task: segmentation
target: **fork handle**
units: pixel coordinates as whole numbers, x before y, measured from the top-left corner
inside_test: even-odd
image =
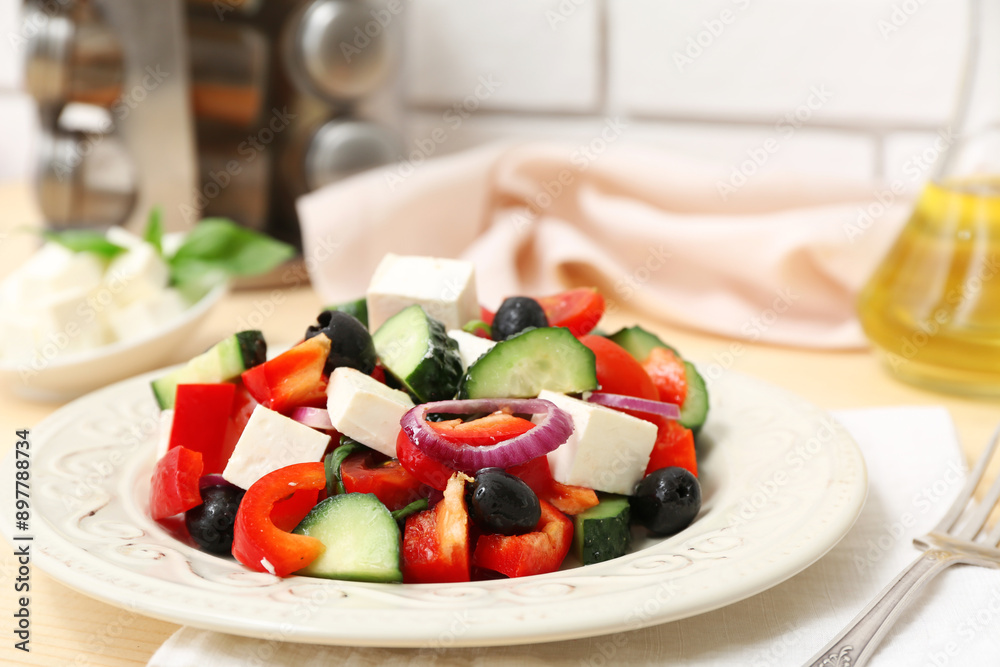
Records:
[[[864,610],[854,619],[823,649],[809,663],[805,667],[861,667],[866,664],[889,629],[918,591],[935,576],[950,565],[961,561],[962,557],[957,554],[939,549],[931,549],[926,551],[904,570],[872,600]]]

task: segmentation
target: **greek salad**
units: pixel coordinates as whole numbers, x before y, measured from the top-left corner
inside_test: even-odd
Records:
[[[697,516],[701,502],[694,437],[706,420],[709,405],[704,383],[696,368],[653,334],[635,325],[609,335],[594,332],[606,305],[597,290],[582,288],[543,298],[509,297],[493,312],[479,306],[471,263],[456,260],[386,255],[363,298],[323,310],[298,344],[270,359],[261,331],[240,331],[151,383],[161,412],[161,430],[149,501],[153,520],[183,522],[193,544],[210,553],[231,556],[253,571],[375,582],[438,583],[533,575],[558,570],[566,560],[585,565],[623,556],[629,549],[634,526],[665,537],[683,529]]]

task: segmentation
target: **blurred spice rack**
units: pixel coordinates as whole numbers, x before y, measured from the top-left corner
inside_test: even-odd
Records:
[[[43,131],[35,190],[47,225],[55,228],[124,226],[141,228],[152,205],[163,205],[167,229],[181,231],[203,217],[224,216],[299,246],[300,240],[294,201],[300,195],[361,170],[396,160],[402,148],[393,124],[397,116],[395,90],[398,32],[394,23],[375,20],[386,11],[370,0],[27,0],[23,17],[27,88],[37,103]]]

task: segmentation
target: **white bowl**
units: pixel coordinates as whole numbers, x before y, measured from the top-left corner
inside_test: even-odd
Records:
[[[169,325],[145,336],[129,340],[115,342],[98,348],[53,358],[34,365],[30,362],[0,361],[0,379],[22,398],[42,401],[66,401],[122,379],[150,370],[162,367],[173,361],[171,356],[179,345],[189,337],[227,291],[229,285],[221,284],[214,288]]]

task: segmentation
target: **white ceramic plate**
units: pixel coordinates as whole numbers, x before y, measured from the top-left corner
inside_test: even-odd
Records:
[[[156,408],[147,387],[150,374],[89,394],[59,410],[32,431],[32,493],[36,564],[61,582],[95,598],[164,620],[242,635],[312,643],[381,646],[481,646],[558,640],[634,629],[703,613],[761,592],[803,570],[833,547],[850,528],[862,508],[867,488],[864,460],[848,433],[821,410],[784,391],[733,372],[710,384],[713,411],[699,441],[704,502],[701,515],[686,531],[666,540],[639,539],[632,554],[605,563],[518,579],[459,584],[421,585],[366,584],[295,577],[284,579],[248,571],[234,561],[211,556],[186,545],[148,517],[146,501],[156,432]],[[12,475],[2,475],[4,497],[13,498]],[[8,540],[13,527],[2,521]]]

